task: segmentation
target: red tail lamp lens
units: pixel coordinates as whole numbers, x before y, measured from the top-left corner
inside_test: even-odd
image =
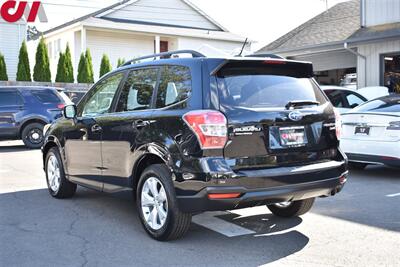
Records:
[[[227,121],[225,117],[222,113],[218,111],[208,110],[201,110],[197,111],[192,111],[184,115],[183,119],[196,135],[199,141],[200,145],[202,149],[211,149],[224,148],[227,141]]]

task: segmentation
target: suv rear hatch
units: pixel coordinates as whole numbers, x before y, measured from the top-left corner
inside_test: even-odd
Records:
[[[214,73],[217,78],[220,110],[227,118],[229,139],[224,149],[224,155],[233,170],[247,169],[268,168],[284,166],[293,166],[326,161],[335,158],[337,154],[338,141],[336,136],[335,117],[333,108],[312,77],[313,75],[312,65],[308,63],[275,59],[251,60],[228,60],[217,69]]]

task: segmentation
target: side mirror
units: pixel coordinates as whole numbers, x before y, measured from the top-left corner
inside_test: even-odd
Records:
[[[75,119],[77,115],[77,107],[74,105],[68,105],[63,108],[63,114],[66,119]]]

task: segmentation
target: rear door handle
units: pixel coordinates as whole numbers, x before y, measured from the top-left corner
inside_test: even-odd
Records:
[[[98,133],[102,131],[102,127],[97,124],[96,124],[91,127],[91,131],[94,133]]]

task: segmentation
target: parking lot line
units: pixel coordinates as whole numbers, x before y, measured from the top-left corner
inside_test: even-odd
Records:
[[[224,220],[216,217],[215,216],[227,214],[224,212],[207,212],[202,214],[196,215],[194,216],[192,221],[197,224],[224,235],[228,237],[232,237],[253,234],[255,234],[255,232]]]
[[[389,194],[385,196],[387,197],[393,197],[400,196],[400,193],[393,193],[395,194]]]

